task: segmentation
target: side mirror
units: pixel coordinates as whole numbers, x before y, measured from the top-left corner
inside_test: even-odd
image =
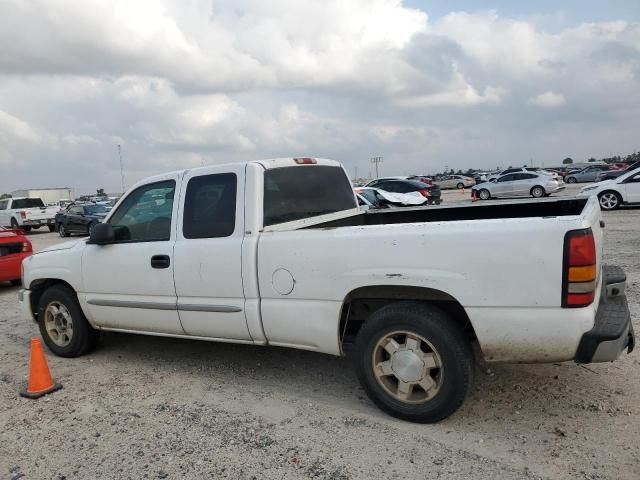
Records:
[[[115,236],[113,228],[110,223],[97,223],[91,230],[89,239],[88,244],[92,244],[101,245],[113,242],[115,240]]]

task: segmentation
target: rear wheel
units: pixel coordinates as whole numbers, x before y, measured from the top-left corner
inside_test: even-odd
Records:
[[[599,200],[600,206],[602,210],[613,210],[618,209],[622,202],[622,200],[617,192],[609,191],[605,191],[598,196]]]
[[[462,189],[464,188],[464,184],[461,182],[457,184],[456,187],[458,189]]]
[[[480,199],[483,200],[488,200],[492,197],[491,196],[490,192],[486,189],[481,189],[478,194]]]
[[[530,194],[535,198],[540,198],[544,197],[546,192],[545,191],[543,187],[539,186],[535,186],[531,189]]]
[[[10,222],[11,228],[14,229],[19,229],[20,227],[16,219],[14,218],[12,218]]]
[[[471,384],[473,362],[471,349],[461,328],[444,312],[428,304],[417,302],[398,302],[384,307],[372,314],[359,332],[356,342],[356,365],[358,377],[371,400],[385,412],[395,417],[419,423],[432,423],[440,421],[454,413],[462,404]]]
[[[96,345],[99,337],[99,332],[93,329],[88,322],[81,309],[75,294],[70,288],[60,285],[56,285],[47,289],[40,299],[38,309],[38,321],[41,334],[48,348],[58,356],[67,357],[75,357],[84,354]]]

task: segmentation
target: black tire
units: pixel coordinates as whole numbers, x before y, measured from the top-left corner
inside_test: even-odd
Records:
[[[541,186],[533,186],[530,191],[530,195],[535,198],[543,198],[546,194],[546,193],[545,189]]]
[[[598,196],[599,203],[601,209],[606,211],[610,211],[618,209],[621,205],[623,201],[621,197],[618,192],[612,191],[603,191]]]
[[[16,219],[12,217],[10,223],[11,229],[20,229],[20,227]]]
[[[63,238],[65,237],[69,237],[70,235],[70,233],[66,231],[66,230],[63,224],[59,224],[58,230],[59,236]]]
[[[427,303],[406,301],[390,304],[373,313],[360,330],[355,345],[357,375],[369,398],[380,408],[391,416],[418,423],[433,423],[443,420],[455,412],[462,404],[471,385],[473,373],[473,357],[471,347],[466,339],[462,328],[440,309]],[[400,400],[391,393],[376,376],[374,364],[376,361],[374,355],[380,348],[379,342],[395,332],[407,332],[427,340],[441,362],[441,367],[436,368],[437,390],[433,397],[414,403]],[[390,381],[396,379],[394,375],[390,375]]]
[[[88,224],[87,229],[87,235],[90,235],[92,230],[96,224],[96,222],[92,222]]]
[[[39,300],[38,309],[38,322],[41,335],[48,348],[55,354],[59,356],[71,358],[83,355],[96,346],[99,338],[99,332],[93,329],[88,322],[81,309],[74,291],[68,287],[61,285],[56,285],[46,289]],[[62,346],[56,343],[52,335],[47,329],[45,325],[45,312],[47,308],[53,301],[64,306],[70,315],[72,322],[72,332],[68,344]]]
[[[49,232],[55,232],[56,230],[56,229],[55,225],[48,225]]]
[[[576,178],[574,177],[568,177],[566,181],[566,183],[572,184],[576,183]]]
[[[491,195],[488,189],[481,189],[478,193],[478,198],[482,200],[487,200],[491,199]],[[484,199],[483,197],[484,195]]]
[[[461,182],[457,184],[456,187],[458,189],[462,189],[464,188],[464,184]]]

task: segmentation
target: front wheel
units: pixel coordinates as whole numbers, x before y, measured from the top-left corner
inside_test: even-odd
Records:
[[[66,231],[66,230],[63,224],[60,224],[58,228],[58,230],[59,236],[63,238],[71,236],[70,235],[70,233]]]
[[[488,200],[492,197],[491,196],[490,192],[486,189],[481,189],[478,194],[480,199],[483,200]]]
[[[70,288],[60,285],[56,285],[49,288],[43,293],[38,305],[38,321],[41,335],[47,346],[54,354],[64,357],[77,357],[87,352],[96,345],[99,337],[99,332],[93,329],[88,322],[82,311],[75,294]]]
[[[566,181],[566,183],[572,184],[576,183],[576,178],[574,177],[568,177]]]
[[[545,191],[543,187],[539,186],[534,186],[531,190],[530,194],[535,198],[540,198],[544,197],[546,192]]]
[[[462,183],[458,183],[456,186],[457,189],[462,189],[464,188],[464,184]]]
[[[608,191],[603,193],[599,195],[599,200],[600,206],[602,210],[613,210],[618,209],[621,203],[621,199],[619,195],[614,192]]]
[[[398,302],[386,306],[372,314],[359,332],[356,342],[356,366],[358,377],[370,399],[385,412],[397,418],[420,423],[435,423],[448,417],[461,406],[470,387],[473,370],[473,359],[471,349],[462,329],[446,314],[436,307],[421,302]]]

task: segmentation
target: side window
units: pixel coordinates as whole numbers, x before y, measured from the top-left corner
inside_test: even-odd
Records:
[[[226,237],[232,235],[235,229],[237,178],[234,173],[225,173],[193,177],[189,180],[186,191],[184,207],[183,233],[184,237],[189,239]]]
[[[74,207],[69,210],[69,214],[74,215],[79,215],[84,213],[83,207]]]
[[[509,174],[501,177],[496,181],[499,182],[506,182],[514,180],[515,175],[511,174]]]
[[[0,201],[0,210],[6,210],[7,208],[8,201],[4,200],[6,201]]]
[[[515,174],[516,180],[527,180],[537,178],[537,175],[529,173],[518,173],[520,174]]]
[[[163,241],[170,240],[171,222],[175,189],[175,181],[170,180],[141,186],[126,197],[112,216],[109,223],[113,226],[116,242],[130,242]]]
[[[396,192],[401,193],[407,193],[414,190],[414,188],[410,185],[405,183],[399,182],[397,182]]]

